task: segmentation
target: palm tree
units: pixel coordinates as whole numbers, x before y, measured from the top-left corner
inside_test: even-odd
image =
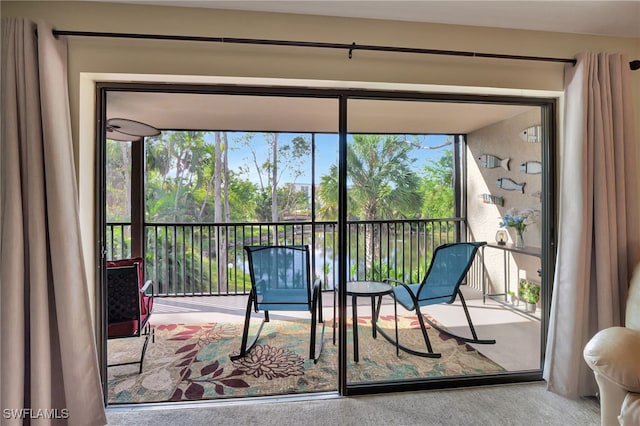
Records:
[[[328,174],[322,176],[320,184],[317,193],[319,203],[318,212],[318,216],[322,219],[329,221],[336,221],[338,216],[338,171],[336,165],[332,165]]]
[[[352,140],[347,146],[347,191],[349,217],[358,220],[371,221],[379,219],[393,219],[414,217],[419,214],[422,203],[422,196],[419,190],[420,179],[411,166],[416,160],[409,155],[413,148],[400,137],[395,135],[353,135]],[[333,165],[328,176],[322,176],[319,193],[321,204],[320,213],[333,214],[337,205],[337,166]],[[380,242],[379,229],[371,224],[365,227],[366,262],[369,270],[372,263],[373,253],[378,249]]]
[[[353,135],[353,142],[347,146],[347,166],[349,203],[348,207],[354,216],[366,220],[401,218],[413,216],[419,211],[422,199],[419,189],[419,178],[411,166],[416,160],[410,157],[412,147],[397,136],[363,135]]]

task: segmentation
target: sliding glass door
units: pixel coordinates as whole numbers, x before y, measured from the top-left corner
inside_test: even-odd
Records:
[[[105,394],[109,403],[177,401],[325,392],[352,394],[540,378],[552,265],[550,250],[553,176],[553,102],[546,100],[436,96],[418,93],[224,86],[175,87],[119,84],[100,87],[100,123],[121,117],[160,128],[160,135],[117,141],[105,126],[101,131],[104,178],[100,183],[101,241],[100,262],[138,256],[145,260],[145,275],[153,280],[155,343],[150,343],[142,373],[105,365],[136,352],[136,342],[104,338]],[[308,358],[309,313],[272,312],[250,357],[233,360],[229,356],[239,351],[251,283],[245,250],[246,245],[309,245],[311,253],[311,276],[321,283],[325,329],[323,353],[318,364]],[[477,249],[450,299],[424,304],[419,319],[401,283],[419,285],[429,273],[438,247],[465,242],[487,242]],[[517,233],[508,218],[527,215],[523,247],[515,247]],[[102,282],[103,327],[107,336],[107,277]],[[250,334],[255,334],[263,312],[251,314]]]
[[[526,379],[540,377],[546,308],[540,295],[549,291],[549,283],[543,280],[543,246],[551,240],[544,213],[550,206],[542,195],[551,189],[543,178],[543,170],[549,170],[549,139],[548,116],[550,106],[526,101],[461,102],[453,98],[445,102],[418,98],[389,98],[352,97],[347,101],[346,186],[348,245],[346,288],[347,351],[346,364],[347,393],[358,393],[378,388],[397,389],[449,386],[453,383],[493,382],[516,376]],[[446,257],[446,246],[467,242],[479,242],[460,281],[442,273],[461,252]],[[434,263],[434,255],[440,247],[439,263]]]

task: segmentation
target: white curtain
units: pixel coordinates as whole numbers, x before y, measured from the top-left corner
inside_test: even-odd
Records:
[[[583,361],[582,351],[589,339],[600,329],[623,324],[624,310],[629,281],[635,264],[639,261],[640,237],[638,214],[638,188],[635,139],[629,65],[625,54],[585,53],[578,56],[577,64],[565,69],[565,95],[566,101],[564,147],[562,154],[560,193],[559,238],[549,332],[544,369],[544,376],[551,391],[570,398],[595,395],[597,388],[592,372]]]
[[[67,50],[65,41],[54,39],[49,25],[14,18],[2,18],[1,116],[0,221],[0,316],[2,333],[0,339],[0,402],[3,424],[54,424],[99,425],[106,423],[96,346],[93,332],[87,285],[81,248],[77,190],[72,144],[67,79]]]

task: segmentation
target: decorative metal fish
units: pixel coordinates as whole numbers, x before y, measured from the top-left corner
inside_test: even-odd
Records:
[[[483,193],[485,194],[481,194],[481,199],[482,197],[484,203],[487,204],[493,204],[501,206],[504,206],[504,197],[492,195],[487,193]]]
[[[535,125],[520,131],[520,137],[524,142],[531,143],[541,143],[541,125]]]
[[[489,154],[482,154],[478,159],[480,166],[486,168],[491,168],[502,167],[509,172],[509,166],[510,158],[500,159],[499,157]]]
[[[517,183],[511,179],[509,178],[500,178],[496,180],[496,185],[500,188],[507,190],[517,190],[522,193],[524,193],[524,187],[526,183]]]
[[[542,163],[538,161],[528,161],[526,162],[521,164],[520,167],[520,171],[525,173],[528,174],[540,174],[542,171]]]

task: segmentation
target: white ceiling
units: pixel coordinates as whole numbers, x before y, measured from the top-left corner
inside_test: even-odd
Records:
[[[186,130],[225,130],[299,132],[338,132],[338,99],[234,95],[127,92],[113,91],[107,95],[107,117],[132,119],[163,129]],[[535,107],[511,105],[490,105],[486,104],[372,100],[350,100],[348,106],[349,115],[348,119],[349,131],[353,133],[467,133],[525,112]]]
[[[640,37],[640,1],[505,1],[463,0],[429,1],[420,0],[406,1],[402,0],[370,1],[366,0],[346,1],[336,0],[310,1],[221,1],[175,0],[93,0],[103,1],[172,6],[210,8],[333,16],[423,22],[560,32],[633,37]]]

